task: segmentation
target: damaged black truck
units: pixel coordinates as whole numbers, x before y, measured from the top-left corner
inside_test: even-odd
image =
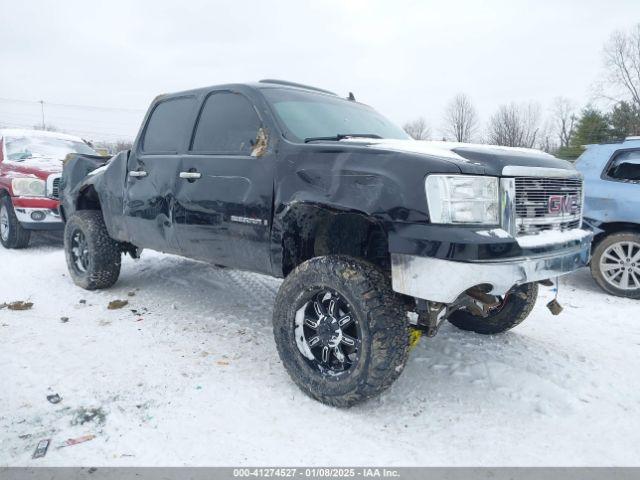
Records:
[[[242,269],[283,278],[273,311],[274,336],[280,358],[295,383],[311,397],[334,406],[347,407],[381,393],[400,375],[407,360],[411,328],[418,328],[433,336],[443,321],[480,334],[499,334],[525,320],[536,300],[539,284],[587,265],[592,234],[582,229],[583,186],[581,176],[569,163],[536,150],[413,140],[402,130],[368,106],[317,88],[269,79],[252,84],[225,85],[159,96],[153,101],[132,148],[107,160],[79,155],[66,162],[62,182],[65,251],[70,274],[76,284],[86,289],[108,288],[118,280],[123,253],[137,258],[145,248],[181,255],[226,267]]]

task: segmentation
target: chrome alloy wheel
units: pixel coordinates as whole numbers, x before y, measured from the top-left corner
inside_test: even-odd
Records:
[[[357,321],[349,305],[343,297],[334,291],[323,289],[316,293],[313,298],[297,310],[295,318],[295,336],[297,345],[300,352],[311,366],[319,370],[321,374],[331,376],[339,376],[351,371],[357,364],[360,356],[361,346],[361,331]]]
[[[89,266],[89,248],[84,234],[81,230],[77,230],[72,234],[71,245],[71,250],[70,248],[74,268],[80,273],[85,273]]]
[[[601,257],[599,267],[603,277],[609,284],[616,288],[623,290],[636,290],[640,289],[640,244],[632,241],[623,241],[610,245],[604,252]]]
[[[6,205],[2,204],[0,207],[0,236],[2,240],[7,241],[9,237],[10,232],[9,219],[9,214],[7,210]]]

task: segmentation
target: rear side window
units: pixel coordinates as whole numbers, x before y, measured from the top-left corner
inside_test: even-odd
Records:
[[[242,95],[229,92],[219,92],[211,95],[206,99],[199,118],[191,149],[194,152],[202,152],[223,154],[250,155],[260,127],[260,121],[251,103]]]
[[[178,152],[184,144],[187,134],[191,129],[191,115],[195,100],[193,97],[180,97],[161,102],[155,108],[152,113],[145,132],[142,146],[142,150],[147,153],[158,152]]]
[[[619,153],[613,160],[608,167],[606,174],[609,178],[622,181],[640,182],[640,150],[632,150]]]

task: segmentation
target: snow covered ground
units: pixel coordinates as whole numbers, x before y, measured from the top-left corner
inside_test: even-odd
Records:
[[[381,397],[350,410],[336,410],[310,400],[294,386],[279,362],[271,332],[272,303],[280,281],[259,275],[220,269],[177,257],[145,252],[141,261],[125,260],[121,280],[109,291],[87,292],[75,287],[68,277],[59,237],[51,234],[34,237],[34,247],[24,251],[0,250],[1,280],[0,303],[27,299],[35,304],[30,311],[0,310],[0,465],[417,465],[640,465],[640,302],[611,297],[598,290],[586,270],[563,279],[559,298],[566,311],[554,318],[544,306],[553,294],[545,287],[532,315],[520,326],[505,335],[486,337],[460,331],[447,324],[435,339],[422,338],[400,380]],[[47,456],[33,461],[31,457],[39,439],[52,439]],[[96,438],[78,445],[58,448],[64,440],[90,434]],[[128,307],[108,311],[107,304],[114,299],[129,300]],[[55,392],[63,398],[57,405],[46,401]]]

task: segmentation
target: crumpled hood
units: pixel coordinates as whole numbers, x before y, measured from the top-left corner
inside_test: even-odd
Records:
[[[569,162],[557,158],[540,150],[489,145],[434,141],[353,138],[344,140],[340,142],[357,143],[370,149],[416,154],[439,158],[455,164],[459,167],[462,173],[500,176],[504,167],[510,165],[514,166],[556,168],[575,170],[574,166]]]

